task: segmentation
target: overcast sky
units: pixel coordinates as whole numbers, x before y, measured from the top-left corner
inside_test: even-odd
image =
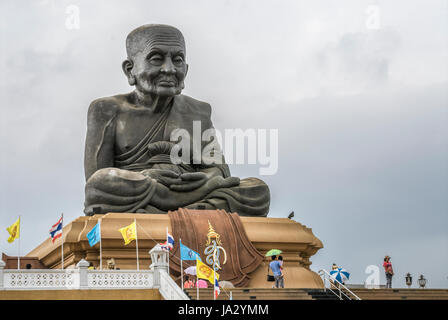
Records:
[[[231,165],[232,175],[242,177],[256,176],[266,181],[271,191],[270,217],[285,217],[294,209],[295,220],[313,229],[314,234],[323,241],[324,248],[311,258],[313,270],[328,269],[334,261],[351,272],[351,283],[363,283],[367,277],[365,270],[368,265],[381,266],[384,255],[390,255],[395,269],[394,287],[405,287],[404,274],[425,275],[429,287],[448,288],[448,1],[442,1],[238,1],[234,0],[168,1],[2,1],[0,5],[0,96],[1,106],[0,129],[0,226],[3,232],[0,250],[9,255],[17,255],[17,243],[8,244],[6,228],[22,215],[21,251],[26,254],[48,237],[48,230],[63,212],[67,223],[83,214],[84,188],[83,158],[87,108],[93,99],[131,91],[120,65],[125,58],[125,36],[135,28],[146,23],[162,23],[177,26],[185,36],[189,69],[184,93],[212,104],[214,126],[221,130],[229,128],[279,129],[279,167],[276,175],[259,177],[259,165]],[[79,8],[79,30],[72,18]],[[381,267],[381,284],[386,282]]]

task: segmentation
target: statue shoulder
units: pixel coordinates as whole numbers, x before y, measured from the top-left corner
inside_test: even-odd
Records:
[[[126,100],[125,95],[117,95],[115,96],[99,98],[91,102],[88,113],[89,117],[93,117],[110,118],[115,116],[123,104]]]
[[[182,107],[182,110],[183,108],[185,112],[191,112],[194,114],[201,114],[208,115],[210,118],[211,112],[211,106],[209,103],[198,100],[186,95],[181,94],[175,97],[179,101],[178,105]]]

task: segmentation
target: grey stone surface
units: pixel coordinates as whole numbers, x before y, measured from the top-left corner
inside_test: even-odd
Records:
[[[258,178],[241,179],[230,176],[230,172],[218,145],[213,141],[199,143],[200,152],[213,143],[215,152],[223,162],[218,164],[211,164],[203,159],[193,159],[194,152],[182,158],[189,160],[175,165],[169,155],[178,141],[171,141],[171,133],[177,129],[183,129],[193,138],[193,120],[200,124],[201,133],[214,127],[211,120],[211,108],[209,104],[181,94],[188,68],[185,43],[182,33],[174,27],[165,25],[144,25],[132,31],[126,39],[127,58],[121,66],[130,85],[136,87],[132,92],[98,99],[92,102],[89,108],[85,149],[85,215],[91,215],[97,213],[118,212],[163,213],[183,207],[198,209],[220,209],[246,216],[266,216],[269,210],[270,194],[268,186]],[[195,149],[195,144],[190,140],[191,150]]]

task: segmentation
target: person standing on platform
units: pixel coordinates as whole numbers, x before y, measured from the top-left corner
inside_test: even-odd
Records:
[[[340,286],[331,278],[330,279],[330,283],[337,288]],[[337,270],[338,268],[337,264],[333,263],[331,270],[332,271]]]
[[[280,261],[280,267],[282,271],[283,269],[283,258],[284,257],[280,256],[278,258],[279,263]]]
[[[273,273],[275,280],[275,288],[280,288],[278,287],[284,288],[284,283],[281,268],[281,264],[279,260],[278,261],[276,255],[272,256],[272,260],[269,265]]]
[[[188,276],[185,282],[184,283],[184,288],[186,289],[190,288],[194,288],[194,284],[192,280],[191,280],[189,276]]]
[[[278,258],[279,263],[280,261],[280,267],[282,282],[283,287],[282,285],[283,288],[284,286],[284,281],[283,266],[283,258],[281,255]]]
[[[384,259],[383,267],[384,267],[386,278],[386,288],[392,288],[392,278],[394,274],[391,262],[390,261],[391,257],[386,255],[386,256]]]

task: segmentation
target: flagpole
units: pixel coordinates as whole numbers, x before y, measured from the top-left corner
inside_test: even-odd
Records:
[[[63,218],[63,212],[62,214],[62,218],[61,223],[62,221],[61,232],[61,245],[62,243],[61,248],[61,269],[64,269],[64,257],[63,240],[63,225],[64,227]]]
[[[102,239],[101,232],[101,221],[102,221],[100,217],[99,221],[100,235],[100,270],[102,270],[102,242],[101,237]]]
[[[167,258],[168,264],[168,277],[170,274],[170,269],[169,265],[170,259],[170,250],[168,250],[168,260]],[[166,242],[168,248],[168,227],[166,227]]]
[[[199,300],[199,292],[198,279],[199,281],[198,275],[197,260],[198,260],[196,256],[196,280],[197,296],[197,300]]]
[[[139,263],[138,246],[138,239],[137,226],[136,219],[134,219],[135,228],[136,236],[136,250],[137,266],[137,271],[139,271]]]
[[[21,227],[21,217],[19,214],[19,230],[18,245],[18,270],[20,270],[20,237],[21,229],[20,231]]]
[[[181,285],[182,291],[184,290],[183,279],[183,270],[182,259],[183,261],[182,256],[182,249],[181,238],[179,238],[180,261],[181,280]]]
[[[213,255],[213,273],[214,277],[213,288],[213,294],[214,300],[216,300],[216,296],[215,292],[216,288],[216,278],[215,261],[215,256],[216,250],[215,248]]]

